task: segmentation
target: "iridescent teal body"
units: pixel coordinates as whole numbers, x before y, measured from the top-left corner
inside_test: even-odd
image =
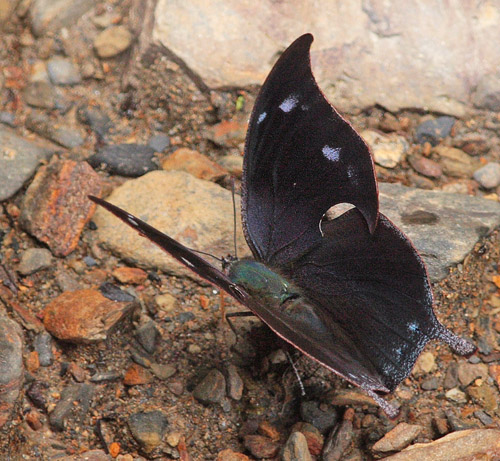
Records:
[[[241,286],[250,294],[272,305],[283,305],[288,299],[295,298],[299,295],[291,283],[284,278],[261,263],[251,260],[239,260],[231,263],[229,267],[228,276],[234,283]]]

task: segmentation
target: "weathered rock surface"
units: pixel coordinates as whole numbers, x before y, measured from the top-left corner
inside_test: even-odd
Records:
[[[402,229],[411,240],[426,263],[431,281],[437,281],[443,279],[446,275],[449,267],[462,261],[481,237],[492,231],[495,227],[500,225],[500,203],[471,196],[410,188],[397,184],[379,183],[380,205],[381,212]]]

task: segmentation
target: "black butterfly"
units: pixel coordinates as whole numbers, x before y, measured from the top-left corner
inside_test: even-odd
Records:
[[[419,354],[429,340],[438,339],[447,343],[457,354],[466,355],[474,351],[474,346],[450,332],[435,318],[431,288],[423,262],[407,237],[378,210],[378,193],[372,157],[367,146],[355,131],[326,100],[316,83],[311,70],[309,51],[313,36],[306,34],[297,39],[281,56],[267,78],[257,98],[250,121],[246,142],[242,188],[242,217],[245,236],[256,261],[246,260],[232,261],[221,271],[178,242],[117,207],[95,197],[90,199],[106,208],[203,278],[223,289],[253,312],[279,336],[313,359],[367,392],[392,417],[398,412],[379,395],[393,391],[410,372]],[[356,206],[333,221],[324,220],[325,213],[330,207],[343,202]]]

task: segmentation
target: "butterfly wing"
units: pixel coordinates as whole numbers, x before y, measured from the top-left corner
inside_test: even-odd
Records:
[[[326,210],[335,204],[346,202],[353,204],[361,211],[371,232],[375,230],[378,213],[378,197],[372,159],[368,148],[362,139],[325,99],[312,74],[309,51],[313,38],[309,33],[298,38],[281,56],[271,71],[260,91],[251,116],[246,140],[242,194],[243,223],[246,239],[256,258],[274,264],[281,265],[302,254],[321,237],[318,224]]]
[[[417,252],[403,233],[381,214],[374,233],[370,234],[364,223],[364,218],[357,209],[353,209],[334,220],[326,222],[322,227],[324,235],[319,244],[285,270],[284,276],[297,285],[315,309],[307,334],[312,344],[322,340],[317,335],[316,317],[321,319],[322,328],[333,333],[340,328],[355,345],[362,358],[360,363],[369,370],[368,361],[376,371],[376,376],[390,392],[410,373],[418,356],[427,342],[432,339],[439,339],[447,343],[459,354],[466,355],[474,352],[474,346],[453,334],[438,321],[433,312],[433,298],[425,267]],[[348,379],[366,388],[364,373],[357,364],[349,363]],[[337,348],[332,353],[341,355],[347,352]]]

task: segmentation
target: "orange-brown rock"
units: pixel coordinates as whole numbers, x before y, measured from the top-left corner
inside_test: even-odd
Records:
[[[216,180],[228,174],[227,170],[200,153],[196,151],[186,148],[179,148],[163,161],[162,166],[163,169],[168,171],[173,170],[179,170],[187,172],[200,179],[209,180]]]
[[[44,326],[54,336],[59,339],[76,343],[86,343],[98,341],[105,339],[112,328],[137,305],[133,302],[121,302],[113,301],[103,296],[98,290],[85,289],[71,292],[65,292],[46,306],[44,313]]]
[[[90,219],[96,206],[86,197],[90,194],[99,195],[101,191],[101,180],[88,163],[54,158],[48,165],[40,168],[33,181],[26,192],[22,206],[20,221],[25,230],[42,242],[48,245],[54,255],[59,256],[66,256],[76,248],[83,228]]]
[[[143,270],[139,268],[125,267],[118,267],[113,270],[113,275],[120,283],[129,284],[140,284],[144,282],[147,278],[147,273]]]
[[[133,363],[127,370],[124,377],[123,382],[125,385],[130,386],[145,384],[151,382],[153,378],[150,372],[140,365]]]

